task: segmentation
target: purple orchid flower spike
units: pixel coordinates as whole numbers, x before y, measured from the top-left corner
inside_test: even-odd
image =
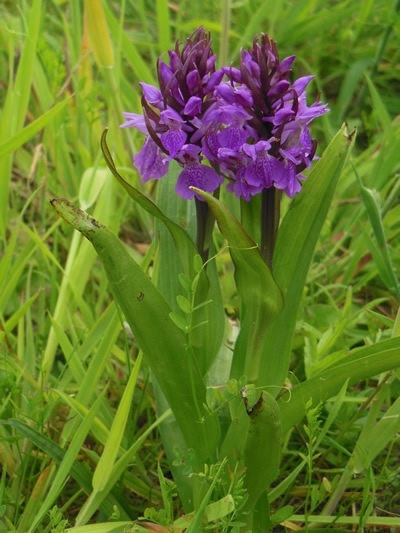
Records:
[[[218,96],[218,109],[212,108],[208,115],[212,114],[212,126],[209,127],[203,140],[206,155],[212,160],[218,160],[221,168],[225,170],[229,179],[240,179],[241,186],[231,185],[228,189],[235,192],[237,196],[250,200],[249,194],[259,194],[259,189],[276,188],[291,197],[301,191],[301,181],[306,178],[301,172],[310,166],[316,152],[316,141],[312,140],[308,127],[313,119],[322,115],[328,111],[327,106],[318,101],[307,107],[306,88],[313,76],[300,78],[291,84],[289,79],[295,56],[289,56],[280,62],[275,42],[263,33],[260,37],[255,38],[251,49],[242,51],[240,55],[240,68],[226,67],[222,71],[230,78],[230,83],[222,83],[215,89]],[[237,150],[238,158],[226,157],[229,150]],[[242,162],[240,176],[235,173],[238,159]],[[248,172],[242,172],[246,159],[243,154],[247,155]],[[265,149],[265,144],[259,145],[260,141],[269,143],[269,148]],[[229,123],[223,117],[232,116]],[[253,181],[257,174],[259,181]],[[250,175],[252,182],[247,181]],[[254,174],[254,168],[259,170]],[[236,114],[233,107],[237,107]],[[241,139],[245,140],[238,145]]]
[[[254,39],[252,48],[241,51],[239,69],[232,67],[222,68],[230,81],[221,83],[215,90],[217,102],[205,115],[204,120],[208,127],[202,141],[204,152],[209,159],[218,163],[220,169],[230,182],[227,189],[248,203],[252,197],[261,193],[262,198],[261,217],[261,253],[267,264],[271,266],[279,222],[281,192],[291,197],[300,192],[305,175],[301,172],[310,167],[316,151],[316,141],[311,138],[309,126],[313,119],[322,115],[328,111],[327,106],[318,101],[308,107],[306,97],[306,89],[313,76],[302,77],[291,83],[290,76],[295,56],[290,56],[280,61],[276,45],[267,35],[262,34]]]
[[[182,171],[178,178],[176,190],[178,194],[184,198],[193,198],[194,193],[188,188],[192,185],[212,193],[219,187],[223,180],[212,167],[202,164],[202,139],[204,135],[203,116],[215,102],[214,89],[222,80],[223,72],[215,69],[216,56],[212,53],[210,34],[200,27],[192,33],[181,50],[179,43],[168,52],[169,64],[159,58],[157,68],[159,88],[141,82],[143,115],[124,113],[125,121],[121,127],[133,127],[147,136],[141,150],[134,158],[134,164],[139,170],[144,181],[161,178],[168,172],[169,162],[173,159],[181,165]]]
[[[125,120],[121,127],[132,127],[146,135],[143,147],[134,158],[134,163],[140,172],[144,181],[161,178],[167,174],[170,161],[175,159],[182,168],[177,180],[176,193],[186,199],[195,199],[198,216],[198,234],[204,234],[198,240],[198,249],[205,259],[204,243],[208,238],[200,227],[212,227],[205,219],[210,216],[206,206],[200,207],[204,200],[193,192],[192,186],[217,195],[224,178],[230,181],[226,189],[247,202],[255,195],[262,194],[262,208],[261,221],[266,227],[261,229],[261,252],[266,262],[271,265],[279,218],[280,197],[283,192],[290,198],[300,192],[305,176],[302,172],[310,167],[316,151],[316,141],[311,138],[309,126],[313,119],[327,112],[327,106],[317,100],[310,107],[307,103],[306,89],[313,76],[302,77],[291,83],[290,76],[295,56],[290,56],[280,61],[275,42],[263,33],[254,39],[252,48],[240,52],[239,68],[229,67],[215,70],[216,57],[212,52],[210,34],[199,26],[182,46],[177,42],[174,49],[168,52],[168,63],[158,59],[157,70],[159,88],[141,82],[143,115],[124,112]],[[224,74],[230,81],[222,81]]]
[[[252,48],[241,51],[239,68],[225,67],[221,70],[215,70],[216,56],[212,53],[210,36],[202,26],[195,30],[182,48],[177,42],[174,50],[168,52],[168,65],[160,58],[157,66],[159,88],[141,82],[143,114],[125,113],[125,121],[122,127],[133,127],[146,135],[143,147],[133,160],[145,180],[162,178],[167,172],[170,160],[174,159],[181,165],[184,178],[178,180],[177,193],[184,198],[193,198],[190,189],[184,190],[183,183],[191,183],[210,192],[215,191],[222,182],[217,172],[222,171],[229,181],[241,180],[237,187],[231,184],[228,189],[247,201],[261,190],[275,188],[292,197],[301,190],[301,183],[306,177],[301,173],[310,166],[316,152],[316,141],[311,138],[309,126],[313,119],[327,112],[327,106],[318,101],[308,107],[306,97],[306,89],[313,76],[305,76],[291,83],[289,79],[295,56],[290,56],[280,61],[275,42],[264,34],[254,39]],[[268,151],[262,144],[256,149],[251,148],[261,141],[269,143]],[[211,163],[210,170],[204,170],[203,157]],[[224,74],[229,78],[230,82],[221,82]],[[268,170],[254,172],[254,168]],[[187,149],[192,144],[197,150]]]

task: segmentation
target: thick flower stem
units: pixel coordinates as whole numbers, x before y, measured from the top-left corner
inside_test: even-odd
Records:
[[[280,213],[281,191],[273,187],[262,190],[261,222],[260,220],[261,234],[261,254],[266,264],[272,269],[272,263],[278,228],[279,227]]]
[[[208,258],[215,218],[205,201],[201,201],[195,196],[196,213],[197,217],[197,225],[196,246],[204,264],[208,259]]]

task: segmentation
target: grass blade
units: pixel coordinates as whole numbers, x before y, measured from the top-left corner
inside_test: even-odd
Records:
[[[56,474],[48,492],[47,496],[43,502],[41,507],[30,525],[33,531],[40,523],[45,515],[56,500],[60,493],[70,473],[72,467],[86,437],[90,430],[94,420],[102,404],[107,391],[106,387],[95,401],[92,407],[77,429],[60,464]]]
[[[61,464],[65,455],[65,451],[42,433],[37,431],[21,421],[13,419],[7,420],[0,420],[0,425],[10,426],[54,460],[56,464]],[[91,475],[86,465],[75,460],[71,465],[69,471],[69,475],[75,479],[86,492],[91,492]],[[113,507],[119,503],[118,498],[110,494],[104,502],[102,506],[103,511],[109,516],[113,513]],[[129,518],[121,508],[121,513],[123,513],[125,519]]]
[[[114,56],[112,46],[105,16],[104,15],[102,4],[100,0],[87,0],[84,5],[85,7],[85,23],[87,24],[89,37],[94,56],[97,63],[100,67],[110,68],[114,66]]]
[[[130,375],[113,422],[109,435],[99,462],[94,473],[92,485],[95,492],[99,492],[104,489],[110,477],[112,469],[117,457],[130,411],[134,390],[136,386],[139,371],[141,365],[142,357],[140,353]]]
[[[69,100],[69,98],[58,103],[19,132],[0,144],[0,158],[2,158],[21,147],[25,143],[40,131],[58,115],[65,107]]]
[[[312,398],[313,407],[337,394],[346,381],[351,385],[384,372],[400,367],[400,337],[395,337],[388,340],[381,341],[373,345],[357,349],[353,351],[337,364],[304,382],[294,386],[290,393],[289,399],[283,397],[280,404],[283,433],[287,431],[301,420],[305,413],[305,405]]]

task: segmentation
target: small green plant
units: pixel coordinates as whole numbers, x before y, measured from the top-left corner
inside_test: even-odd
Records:
[[[64,533],[68,524],[68,520],[63,519],[63,515],[60,509],[56,506],[49,510],[50,528],[51,533]]]

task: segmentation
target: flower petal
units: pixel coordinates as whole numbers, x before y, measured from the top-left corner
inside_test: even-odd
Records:
[[[175,129],[170,129],[164,133],[160,135],[161,142],[169,154],[169,158],[172,159],[176,157],[178,153],[185,143],[187,138],[187,134],[181,129],[173,128]]]
[[[140,83],[143,93],[143,94],[147,102],[156,107],[160,108],[159,106],[162,101],[162,96],[161,91],[157,88],[149,84],[142,82]],[[163,106],[161,106],[162,110]]]
[[[216,173],[212,168],[200,163],[192,163],[187,165],[179,175],[176,186],[176,191],[182,198],[191,199],[196,195],[189,187],[193,186],[208,192],[212,192],[218,188],[223,181],[223,178]],[[197,196],[201,200],[203,199]]]
[[[132,127],[140,131],[141,133],[148,134],[147,125],[146,127],[144,116],[140,114],[133,113],[123,112],[123,115],[126,119],[124,123],[120,125],[121,128],[125,128]]]
[[[193,97],[190,97],[185,106],[183,110],[183,114],[192,117],[201,113],[202,109],[202,100],[201,98],[196,96],[191,96]]]
[[[142,148],[134,157],[134,164],[140,173],[144,183],[150,179],[158,179],[164,176],[168,170],[168,162],[167,158],[151,138],[148,136]]]

